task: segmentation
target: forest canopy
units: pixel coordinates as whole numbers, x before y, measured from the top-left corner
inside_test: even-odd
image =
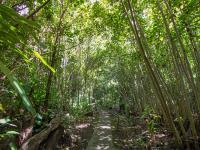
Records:
[[[20,147],[45,127],[50,121],[58,116],[67,116],[58,121],[67,126],[72,122],[97,111],[100,108],[116,110],[120,114],[129,119],[138,116],[146,126],[152,138],[156,133],[157,129],[166,129],[169,136],[178,147],[183,146],[185,142],[187,147],[194,143],[196,149],[200,146],[199,142],[200,124],[200,11],[200,2],[196,0],[91,0],[0,0],[0,127],[0,143],[11,148],[9,149]],[[30,136],[22,136],[28,126],[33,126]],[[37,132],[35,126],[39,126]],[[58,128],[59,124],[52,131]]]

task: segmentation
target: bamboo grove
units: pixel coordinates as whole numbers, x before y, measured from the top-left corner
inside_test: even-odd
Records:
[[[0,118],[11,117],[11,121],[23,110],[34,118],[38,114],[43,115],[48,112],[60,113],[67,112],[74,112],[75,109],[81,108],[85,105],[96,103],[114,106],[124,103],[126,113],[135,112],[142,114],[146,107],[150,107],[154,112],[160,116],[168,132],[172,133],[179,145],[185,142],[192,140],[197,144],[200,134],[200,41],[200,2],[197,0],[139,0],[79,0],[75,1],[67,0],[34,0],[26,1],[18,0],[14,1],[10,0],[0,0],[0,47],[1,51],[0,60]]]

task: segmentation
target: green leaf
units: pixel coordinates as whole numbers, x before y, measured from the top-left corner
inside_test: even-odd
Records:
[[[13,143],[12,142],[8,145],[10,146],[10,150],[17,150],[17,146]]]
[[[37,51],[33,51],[35,56],[46,66],[54,73],[55,73],[55,69],[49,65]]]
[[[5,124],[11,121],[7,116],[6,118],[0,119],[0,124]]]
[[[12,131],[7,131],[6,134],[9,135],[18,135],[19,133],[20,132]]]
[[[30,64],[32,63],[29,59],[27,55],[21,50],[16,48],[15,51],[20,54],[25,61]]]
[[[31,115],[36,115],[36,112],[31,103],[26,95],[25,91],[24,90],[17,79],[12,73],[3,63],[3,62],[0,61],[0,69],[8,78],[10,82],[17,92],[21,97],[25,108],[30,112],[33,114]]]

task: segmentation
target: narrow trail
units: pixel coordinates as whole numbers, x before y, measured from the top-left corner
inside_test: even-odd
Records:
[[[88,144],[88,148],[87,146],[86,150],[117,150],[114,146],[112,142],[112,133],[111,128],[110,115],[109,113],[105,111],[101,111],[99,115],[99,120],[94,130],[93,136],[92,137]]]

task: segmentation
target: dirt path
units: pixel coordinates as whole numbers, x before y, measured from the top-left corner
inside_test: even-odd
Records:
[[[94,133],[91,139],[88,144],[88,148],[87,146],[86,150],[116,150],[116,148],[114,148],[114,146],[112,142],[112,135],[111,128],[110,115],[109,113],[105,111],[101,111],[99,116],[99,120],[94,130]]]

